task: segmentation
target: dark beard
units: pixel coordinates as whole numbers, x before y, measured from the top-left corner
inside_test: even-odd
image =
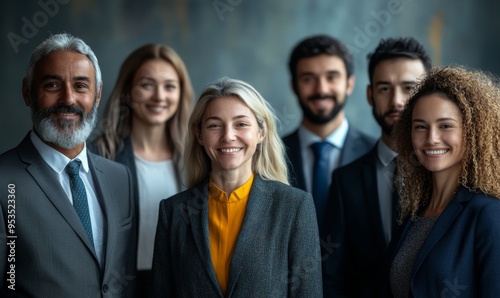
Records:
[[[335,106],[332,110],[328,115],[322,116],[316,114],[307,106],[299,99],[299,103],[302,109],[304,118],[306,118],[310,122],[314,124],[319,125],[325,124],[336,118],[340,111],[342,111],[345,105],[347,99],[347,95],[343,103],[339,103],[335,95],[314,95],[307,98],[307,100],[322,99],[331,99],[335,102]]]

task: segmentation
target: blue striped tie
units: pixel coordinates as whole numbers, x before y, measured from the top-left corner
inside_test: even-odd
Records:
[[[66,170],[70,178],[70,182],[71,190],[73,201],[73,205],[80,219],[92,245],[94,246],[92,227],[90,218],[88,202],[85,187],[82,180],[79,175],[79,171],[81,163],[81,160],[74,160],[67,164],[65,171]]]

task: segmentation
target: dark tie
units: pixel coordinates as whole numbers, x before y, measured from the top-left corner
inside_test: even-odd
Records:
[[[79,171],[81,163],[80,160],[72,160],[66,167],[66,172],[68,173],[70,180],[71,191],[73,200],[73,205],[80,219],[92,245],[94,245],[92,229],[86,192],[86,190],[82,180],[79,175]]]
[[[324,218],[324,214],[328,197],[329,183],[330,172],[329,171],[329,164],[330,150],[334,147],[331,143],[324,141],[320,142],[317,142],[311,145],[315,157],[313,169],[313,174],[312,193],[315,205],[317,215],[318,223],[320,230],[322,229],[323,225]]]

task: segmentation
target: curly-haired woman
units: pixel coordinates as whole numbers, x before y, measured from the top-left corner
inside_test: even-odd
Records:
[[[394,130],[394,137],[398,145],[398,188],[400,192],[402,210],[400,222],[405,222],[403,233],[396,245],[390,272],[391,290],[395,297],[498,297],[500,293],[500,199],[500,181],[497,172],[500,167],[500,90],[495,78],[479,70],[471,70],[458,66],[431,69],[416,88]]]

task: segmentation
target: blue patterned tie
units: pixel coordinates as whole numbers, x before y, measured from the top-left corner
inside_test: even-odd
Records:
[[[317,142],[311,145],[315,157],[313,169],[313,174],[312,193],[315,205],[317,216],[319,228],[321,230],[323,226],[324,220],[324,214],[328,197],[329,185],[329,178],[330,174],[329,169],[329,164],[330,150],[334,147],[331,143],[324,141],[320,142]]]
[[[79,175],[79,171],[81,163],[80,160],[72,160],[66,167],[66,171],[70,178],[70,182],[71,190],[73,201],[73,205],[80,219],[92,245],[94,245],[92,229],[86,192],[86,190],[82,180]]]

